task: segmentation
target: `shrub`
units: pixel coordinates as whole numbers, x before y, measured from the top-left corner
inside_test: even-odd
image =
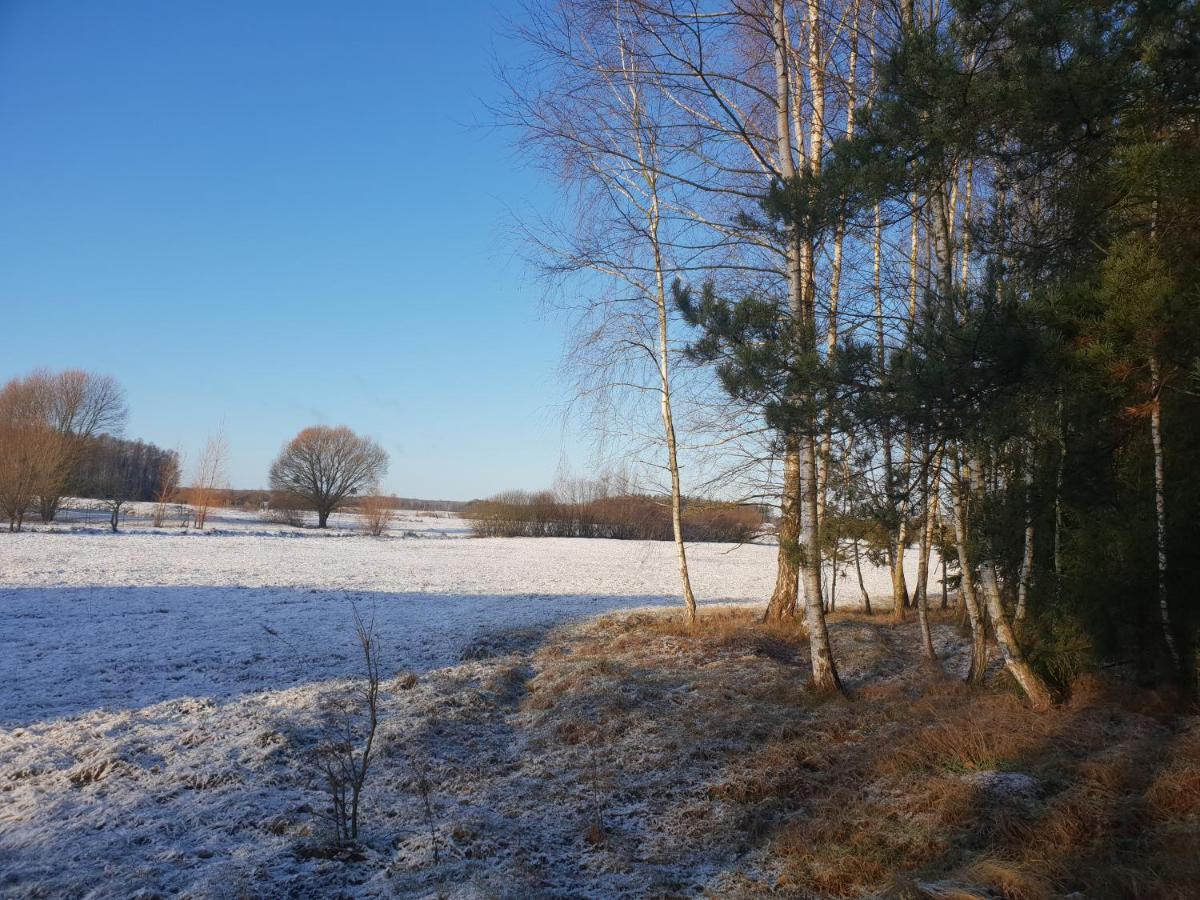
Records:
[[[363,519],[364,526],[370,535],[378,537],[385,532],[395,516],[395,511],[392,507],[390,498],[382,497],[376,493],[362,497],[359,503],[359,513]]]

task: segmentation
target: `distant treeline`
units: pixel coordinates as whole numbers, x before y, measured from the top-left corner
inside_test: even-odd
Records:
[[[177,453],[140,440],[128,440],[105,435],[80,440],[72,473],[67,483],[71,493],[84,498],[130,501],[151,501],[161,499],[179,479],[179,461]]]
[[[287,509],[295,503],[294,498],[286,498],[279,492],[263,489],[245,489],[227,488],[214,491],[214,503],[219,506],[250,511],[269,509]],[[385,495],[379,498],[387,508],[399,510],[462,512],[470,505],[465,501],[429,500]],[[178,495],[180,502],[192,503],[192,487],[179,488]],[[348,498],[342,506],[347,509],[357,508],[365,495],[356,495]]]
[[[389,497],[384,498],[393,508],[418,511],[440,511],[460,513],[464,512],[470,505],[468,501],[437,500],[427,500],[403,497]]]
[[[552,491],[508,491],[484,500],[470,501],[464,512],[476,537],[573,537],[668,541],[673,539],[671,508],[667,499],[636,493],[578,499],[561,497]],[[766,519],[763,507],[731,503],[684,499],[683,532],[685,540],[692,542],[745,542],[754,537],[764,526]]]

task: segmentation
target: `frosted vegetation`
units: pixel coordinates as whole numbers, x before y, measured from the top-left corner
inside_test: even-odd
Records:
[[[354,536],[352,517],[334,518],[331,531],[271,529],[234,510],[215,510],[207,533],[109,532],[82,526],[6,536],[0,593],[0,784],[0,867],[4,892],[19,895],[127,895],[131,889],[213,895],[237,886],[270,894],[299,878],[366,894],[386,893],[396,877],[418,893],[446,880],[470,894],[497,867],[512,885],[566,883],[596,895],[703,877],[653,863],[639,875],[595,858],[583,822],[600,788],[575,742],[567,760],[537,747],[546,713],[521,705],[538,668],[531,658],[556,626],[615,610],[678,605],[675,555],[670,543],[563,539],[456,539],[467,531],[461,519],[406,512],[396,517],[389,540]],[[353,607],[373,615],[385,665],[379,769],[365,792],[363,860],[350,865],[309,852],[330,844],[322,813],[326,800],[306,755],[320,739],[321,703],[363,672],[351,621]],[[771,586],[773,546],[704,544],[692,551],[693,578],[707,604],[758,602]],[[665,791],[655,803],[697,792],[666,772],[651,779]],[[616,815],[632,826],[652,828],[653,809],[634,803]],[[418,783],[428,768],[435,838],[430,838]],[[663,752],[649,732],[639,737],[635,755]],[[869,569],[876,591],[885,590],[889,573]]]

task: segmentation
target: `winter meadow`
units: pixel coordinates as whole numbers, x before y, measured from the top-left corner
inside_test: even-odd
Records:
[[[401,4],[255,3],[212,10],[123,0],[110,6],[18,4],[0,12],[0,324],[0,799],[0,898],[409,897],[1192,898],[1200,892],[1200,211],[1200,7],[1192,0],[740,0],[548,0],[412,10]]]

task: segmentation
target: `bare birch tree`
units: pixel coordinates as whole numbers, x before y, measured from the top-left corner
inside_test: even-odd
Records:
[[[505,116],[523,129],[524,143],[570,182],[579,217],[571,228],[541,226],[530,231],[542,271],[553,276],[599,275],[599,284],[581,300],[583,314],[576,319],[576,365],[585,393],[605,393],[620,389],[657,394],[665,468],[670,484],[671,517],[682,591],[689,622],[696,621],[696,602],[689,574],[682,513],[683,494],[673,389],[672,340],[668,280],[677,277],[671,260],[674,236],[670,208],[679,203],[680,183],[670,175],[663,159],[666,106],[642,70],[637,35],[623,14],[621,1],[613,0],[541,7],[520,35],[544,65],[537,83],[520,83],[509,77],[512,99]]]

